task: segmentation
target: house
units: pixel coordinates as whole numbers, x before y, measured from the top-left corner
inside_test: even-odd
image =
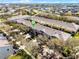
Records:
[[[65,29],[63,30],[69,32],[74,32],[78,31],[79,27],[79,25],[75,24],[76,23],[71,23],[57,20],[44,18],[44,17],[33,16],[23,15],[24,16],[19,15],[21,16],[17,16],[13,17],[7,19],[9,20],[13,20],[22,19],[29,19],[29,22],[31,19],[31,22],[33,18],[36,22],[38,22],[39,23],[48,25],[54,27],[58,29],[63,29],[61,30]],[[21,22],[22,22],[22,21],[21,20]]]
[[[57,39],[62,39],[67,40],[70,36],[71,38],[71,34],[61,31],[51,28],[44,26],[38,23],[37,23],[35,27],[33,29],[40,31],[42,31],[46,34],[50,36],[53,36],[59,38]],[[11,21],[12,20],[18,22],[16,23],[21,23],[27,26],[32,28],[32,26],[31,22],[23,19],[16,19],[18,20],[12,19],[8,19]],[[44,32],[44,30],[45,30],[45,31]]]

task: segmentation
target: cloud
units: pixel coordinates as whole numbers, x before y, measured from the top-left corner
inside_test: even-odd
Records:
[[[1,3],[30,3],[32,1],[30,0],[0,0]]]
[[[79,3],[79,0],[0,0],[0,3]]]
[[[59,3],[61,1],[59,0],[37,0],[39,4],[40,3]]]
[[[32,1],[30,0],[20,0],[17,2],[22,3],[30,3]]]

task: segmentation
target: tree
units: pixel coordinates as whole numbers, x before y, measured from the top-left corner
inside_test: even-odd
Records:
[[[79,16],[79,10],[76,14],[76,16]]]
[[[72,12],[70,11],[69,11],[64,14],[67,16],[72,16]]]

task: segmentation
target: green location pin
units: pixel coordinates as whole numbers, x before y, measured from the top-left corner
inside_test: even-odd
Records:
[[[35,20],[33,18],[32,23],[32,27],[34,28],[36,24]]]

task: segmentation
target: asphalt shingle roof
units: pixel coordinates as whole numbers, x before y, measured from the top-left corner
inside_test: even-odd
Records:
[[[50,36],[54,36],[60,39],[68,39],[71,35],[68,33],[54,29],[44,26],[38,23],[36,24],[34,28],[32,26],[31,22],[23,19],[8,19],[11,20],[18,22],[16,23],[21,23],[27,26],[40,31],[42,31],[48,35]],[[45,28],[45,32],[44,30]]]

